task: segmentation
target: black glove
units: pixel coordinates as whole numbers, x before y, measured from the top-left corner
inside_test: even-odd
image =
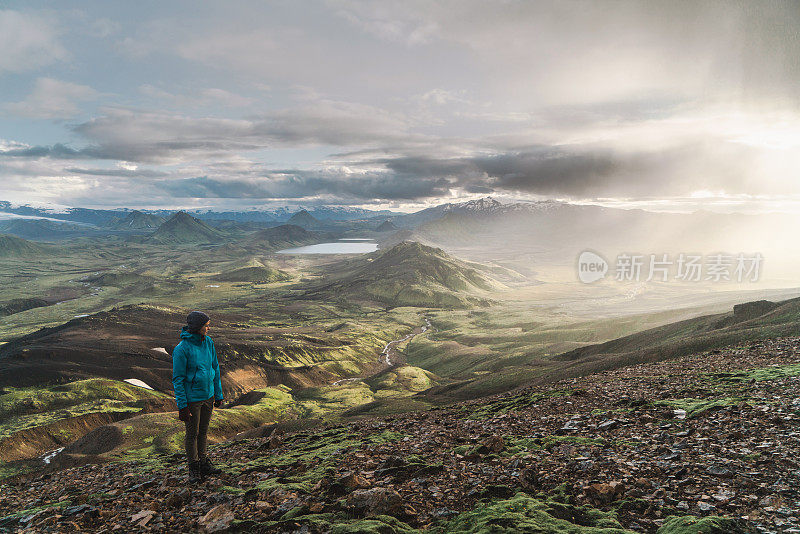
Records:
[[[183,407],[185,408],[179,409],[179,418],[181,421],[185,421],[185,422],[190,420],[192,416],[190,411],[188,407]]]
[[[218,407],[220,407],[222,403],[222,399],[219,399],[214,401],[214,407],[220,408]]]

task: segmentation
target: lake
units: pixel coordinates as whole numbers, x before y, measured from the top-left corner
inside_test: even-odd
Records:
[[[376,251],[378,247],[377,243],[362,239],[348,239],[335,242],[320,243],[306,246],[291,248],[277,251],[277,253],[288,254],[362,254]]]

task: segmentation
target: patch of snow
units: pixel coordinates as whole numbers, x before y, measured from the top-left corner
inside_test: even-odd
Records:
[[[91,314],[78,314],[80,315],[75,315],[74,318],[82,318],[87,317]]]
[[[167,348],[161,347],[156,347],[151,349],[152,350],[156,352],[161,353],[168,355],[169,354],[166,349]]]
[[[144,382],[138,379],[132,378],[128,379],[125,379],[124,382],[128,383],[135,386],[151,390],[153,390],[154,389]]]
[[[217,285],[206,285],[206,287],[211,288],[217,288],[221,286]]]

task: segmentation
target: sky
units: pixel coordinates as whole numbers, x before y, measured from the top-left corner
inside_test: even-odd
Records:
[[[502,201],[551,199],[668,211],[800,211],[800,2],[758,1],[434,1],[141,1],[0,2],[0,200],[88,207],[197,208],[244,209],[290,205],[346,205],[403,211],[490,195]]]

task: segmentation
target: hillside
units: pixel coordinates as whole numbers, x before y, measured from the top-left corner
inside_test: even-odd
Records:
[[[256,232],[247,237],[242,243],[246,245],[255,246],[264,249],[274,250],[302,246],[316,243],[331,238],[330,234],[319,232],[309,231],[297,225],[291,224],[285,224]]]
[[[718,351],[697,353],[667,362],[643,364],[428,411],[320,425],[310,420],[268,427],[250,439],[236,439],[210,446],[209,455],[224,473],[187,489],[181,458],[154,445],[133,462],[85,465],[104,443],[125,439],[125,423],[114,423],[55,457],[45,476],[23,475],[7,480],[0,493],[1,526],[13,529],[74,525],[72,530],[144,529],[186,532],[201,529],[264,532],[497,533],[530,532],[582,534],[740,534],[795,531],[800,523],[794,511],[800,508],[796,398],[800,395],[800,338],[792,337],[730,346]]]
[[[301,210],[291,216],[287,222],[287,224],[299,226],[307,229],[310,228],[315,228],[320,226],[320,222],[315,218],[306,210]]]
[[[196,218],[184,212],[179,212],[158,227],[156,231],[148,237],[147,241],[163,244],[179,245],[184,244],[216,243],[224,240],[224,234]]]
[[[665,359],[703,350],[708,350],[747,340],[767,339],[778,336],[792,335],[800,331],[800,297],[779,302],[758,301],[736,305],[731,312],[705,316],[669,324],[599,344],[582,347],[559,355],[555,359],[561,361],[579,362],[597,360],[635,363]]]
[[[463,308],[478,305],[486,305],[491,302],[486,293],[494,288],[502,287],[499,283],[461,261],[450,256],[440,249],[429,247],[416,242],[404,242],[384,251],[380,251],[343,263],[341,268],[332,272],[321,286],[308,291],[308,295],[316,298],[321,295],[344,296],[349,299],[371,300],[394,306],[409,306],[451,308]]]
[[[148,214],[135,210],[125,216],[112,219],[108,224],[109,227],[118,230],[141,230],[156,229],[164,223],[164,219],[156,215]]]
[[[484,215],[494,213],[502,207],[503,205],[492,197],[485,197],[483,198],[457,203],[448,203],[442,204],[428,208],[412,213],[396,217],[396,222],[403,227],[414,227],[440,218],[451,213],[457,213],[477,215]]]
[[[14,235],[26,239],[46,241],[55,241],[69,238],[95,234],[96,233],[92,227],[79,225],[65,222],[64,223],[38,219],[14,219],[10,220],[0,221],[0,232]]]
[[[386,220],[375,229],[375,231],[380,232],[384,232],[395,231],[399,228],[391,222],[392,221]]]
[[[291,276],[280,270],[264,265],[256,265],[223,272],[211,277],[214,280],[228,282],[240,282],[265,283],[288,280]]]
[[[378,318],[345,324],[338,320],[336,329],[330,330],[331,323],[284,328],[263,325],[275,320],[275,311],[250,309],[247,314],[228,314],[214,311],[214,340],[221,366],[223,392],[228,402],[243,398],[243,408],[229,413],[230,420],[216,434],[220,439],[262,424],[267,416],[273,420],[289,417],[293,413],[325,413],[329,407],[344,410],[363,398],[368,403],[376,393],[356,387],[331,394],[322,388],[315,397],[297,404],[287,391],[327,385],[345,376],[353,376],[379,367],[378,356],[387,342],[409,330]],[[11,340],[0,347],[0,395],[23,388],[35,395],[39,389],[97,378],[119,381],[136,378],[158,391],[172,393],[172,348],[179,342],[179,331],[187,310],[158,306],[132,305],[73,319],[57,327],[41,329],[31,334]],[[16,427],[8,439],[25,442],[29,458],[53,449],[53,437],[63,425],[70,426],[56,442],[63,444],[71,442],[101,425],[138,415],[127,411],[111,414],[117,419],[109,420],[99,404],[86,421],[51,422],[44,420],[23,429]],[[145,419],[125,423],[145,429],[154,421],[161,421],[169,435],[164,439],[172,439],[180,428],[168,425],[175,420],[149,414]],[[128,436],[128,448],[142,448],[147,442],[147,433]],[[91,283],[125,283],[125,277],[109,272]],[[4,437],[0,435],[0,474],[7,468],[3,449]],[[268,398],[263,402],[247,400],[259,391]],[[280,411],[270,400],[273,394],[282,399]],[[353,400],[338,405],[342,393],[351,396]],[[0,434],[6,422],[0,416]],[[157,410],[174,409],[174,403]],[[26,435],[16,435],[17,430],[26,430]]]
[[[0,258],[8,258],[33,257],[44,254],[47,250],[43,246],[12,235],[0,234]]]

